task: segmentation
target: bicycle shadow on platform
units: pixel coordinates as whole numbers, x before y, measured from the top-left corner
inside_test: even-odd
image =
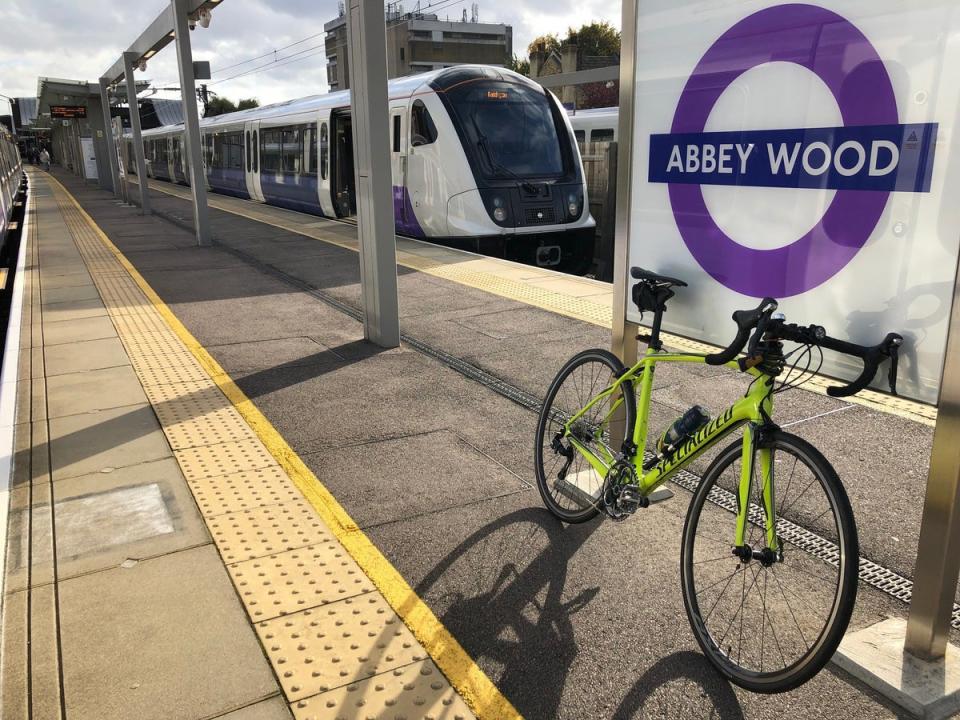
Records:
[[[492,665],[498,669],[490,675],[498,687],[525,717],[556,717],[570,667],[579,651],[570,617],[590,603],[599,591],[598,587],[584,589],[570,597],[565,588],[569,561],[601,523],[597,522],[565,527],[542,508],[523,508],[480,528],[449,553],[415,588],[416,595],[426,598],[450,632],[489,673]]]
[[[720,676],[706,658],[698,652],[687,650],[676,652],[663,658],[652,666],[636,681],[611,717],[615,720],[630,720],[634,718],[654,718],[678,716],[694,717],[688,703],[684,703],[683,711],[676,707],[676,712],[657,706],[656,696],[659,689],[677,681],[683,681],[698,688],[702,695],[693,702],[711,709],[709,717],[721,720],[743,720],[744,713],[731,684]]]

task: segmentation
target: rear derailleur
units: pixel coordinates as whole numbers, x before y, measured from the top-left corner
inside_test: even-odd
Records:
[[[638,477],[634,466],[629,460],[618,460],[609,470],[605,478],[601,497],[603,509],[609,517],[615,521],[623,521],[638,509],[649,505],[649,499],[640,493]]]

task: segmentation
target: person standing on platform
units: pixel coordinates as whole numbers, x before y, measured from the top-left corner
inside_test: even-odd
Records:
[[[49,171],[50,165],[50,155],[46,148],[43,148],[40,153],[40,161],[43,167],[44,171]]]

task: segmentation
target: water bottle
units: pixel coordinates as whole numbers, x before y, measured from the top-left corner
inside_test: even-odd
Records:
[[[695,405],[688,410],[671,424],[658,441],[657,446],[658,454],[667,455],[672,453],[710,421],[710,416],[701,406]]]

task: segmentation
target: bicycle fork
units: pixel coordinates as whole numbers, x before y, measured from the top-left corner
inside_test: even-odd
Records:
[[[741,461],[741,474],[736,499],[737,515],[736,520],[733,553],[746,563],[757,559],[766,566],[782,559],[782,551],[776,531],[775,492],[775,482],[773,462],[773,453],[770,448],[758,447],[757,440],[762,428],[752,423],[745,428]],[[761,486],[762,509],[765,534],[765,547],[757,550],[747,543],[747,527],[750,522],[758,523],[761,509],[750,503],[756,466],[759,466],[759,479]]]

